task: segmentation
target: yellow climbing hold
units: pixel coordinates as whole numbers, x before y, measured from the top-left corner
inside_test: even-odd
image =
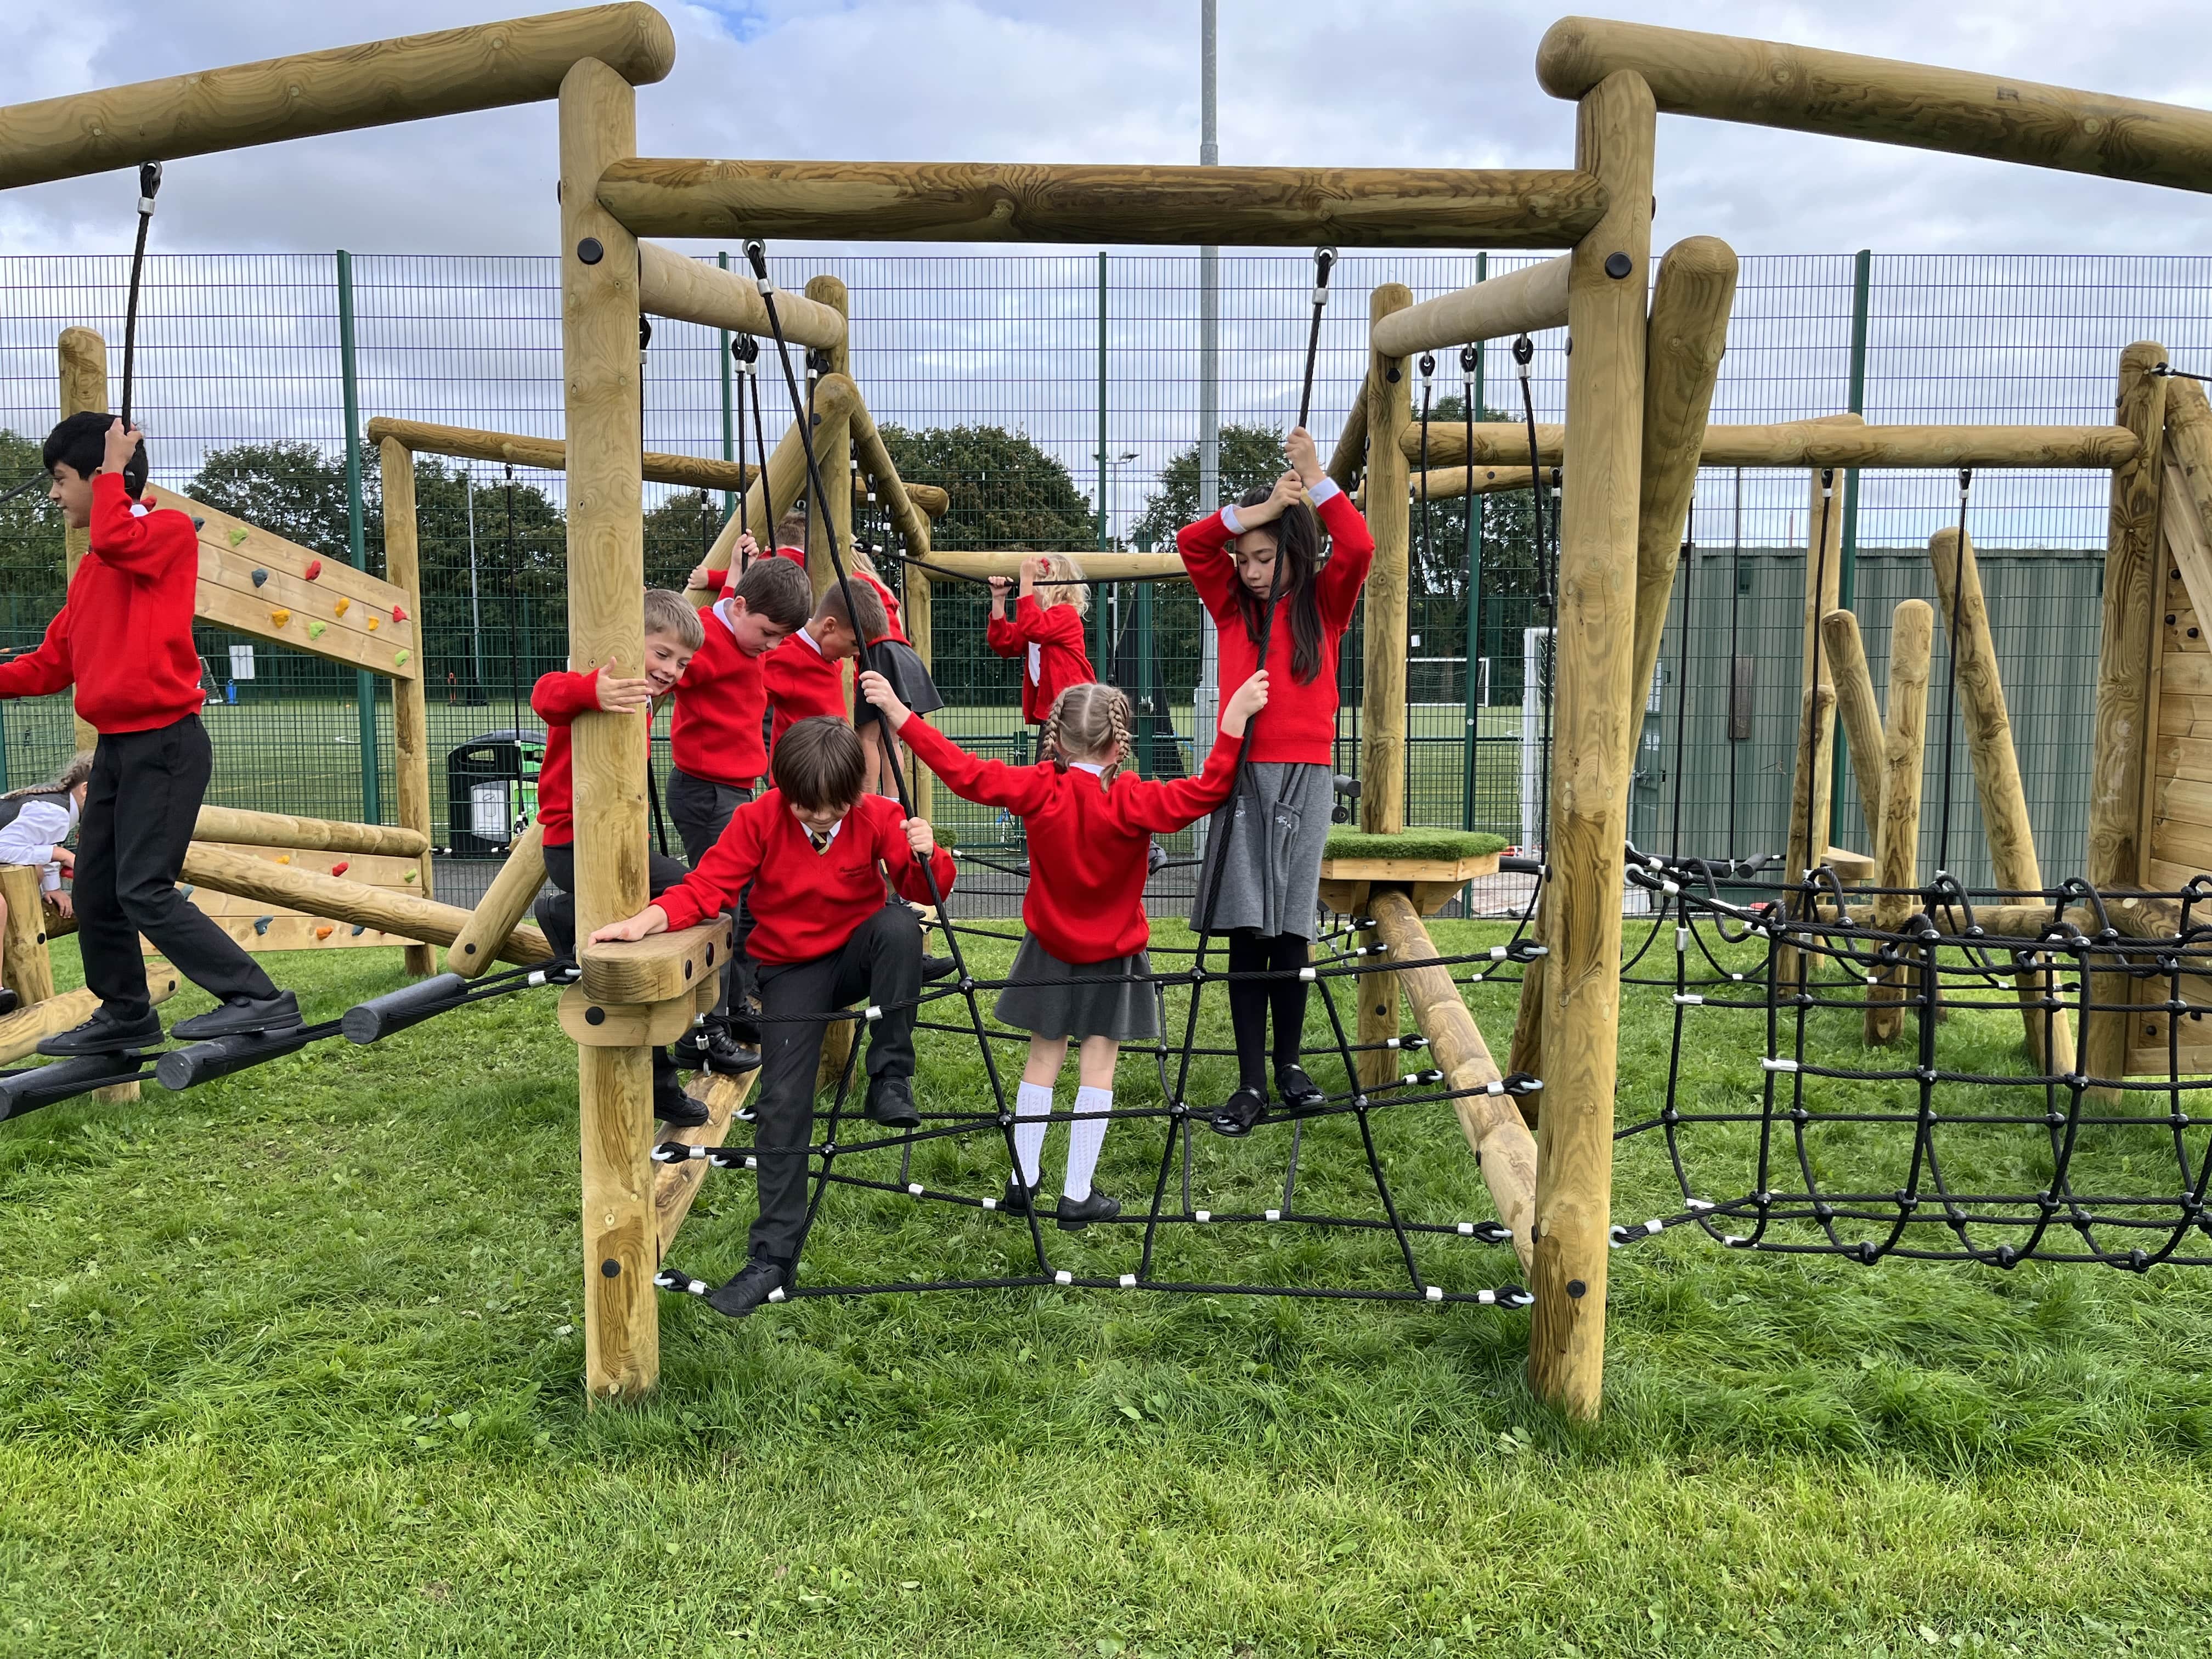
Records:
[[[380,618],[372,614],[367,617],[365,626],[367,630],[372,632],[375,631],[380,624]]]
[[[292,612],[288,608],[272,611],[270,614],[272,625],[281,629],[288,623]]]
[[[280,854],[274,861],[281,865],[289,865],[292,861],[292,854],[288,853]]]
[[[334,616],[341,617],[345,614],[350,605],[350,599],[341,598],[335,602]]]

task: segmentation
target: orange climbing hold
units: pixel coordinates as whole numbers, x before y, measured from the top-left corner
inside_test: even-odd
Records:
[[[341,598],[335,602],[333,616],[341,617],[345,614],[350,605],[350,599]]]
[[[319,941],[328,939],[335,931],[335,924],[325,924],[318,927],[314,931],[314,938]]]
[[[288,623],[291,615],[289,608],[273,610],[270,614],[272,625],[281,629]]]

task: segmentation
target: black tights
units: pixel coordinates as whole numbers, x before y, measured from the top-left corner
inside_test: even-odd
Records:
[[[1265,935],[1243,928],[1229,934],[1228,967],[1232,975],[1274,971],[1285,976],[1276,980],[1231,980],[1228,993],[1238,1063],[1240,1086],[1267,1093],[1267,1024],[1271,1007],[1274,1024],[1273,1062],[1276,1070],[1297,1063],[1309,988],[1308,981],[1295,975],[1308,964],[1308,940],[1295,933]]]

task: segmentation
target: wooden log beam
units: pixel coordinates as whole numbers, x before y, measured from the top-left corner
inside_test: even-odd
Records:
[[[2043,884],[1984,592],[1970,539],[1948,527],[1930,538],[1929,552],[1948,638],[1954,641],[1954,676],[1976,781],[1995,885],[2002,889],[2039,891]],[[2050,972],[2030,966],[2016,975],[2029,1054],[2038,1066],[2063,1074],[2073,1072],[2075,1055],[2070,1025],[2063,1011],[2050,1015],[2050,1043],[2046,1053],[2045,1000],[2053,989]]]
[[[420,837],[424,846],[418,855],[419,881],[423,897],[433,897],[434,864],[427,848],[434,823],[431,802],[427,707],[422,676],[419,673],[393,683],[394,767],[400,825]],[[406,605],[412,617],[423,617],[413,453],[396,440],[386,438],[379,441],[386,581],[407,593]],[[426,944],[406,945],[404,967],[410,975],[425,975],[434,971],[432,952]]]
[[[359,823],[204,805],[195,823],[194,841],[406,858],[427,856],[431,844],[426,830],[403,826]]]
[[[2153,372],[2167,359],[2162,344],[2139,341],[2121,354],[2115,405],[2115,422],[2137,435],[2139,453],[2113,473],[2103,587],[2097,689],[2091,763],[2085,879],[2105,891],[2143,879],[2148,828],[2144,813],[2147,752],[2156,734],[2149,731],[2150,681],[2161,580],[2160,509],[2167,390],[2172,382]],[[2086,1012],[2081,1038],[2082,1070],[2093,1076],[2119,1079],[2126,1065],[2130,1018],[2124,1010]],[[2135,983],[2125,976],[2091,974],[2087,988],[2091,1004],[2131,1002]],[[2119,1091],[2096,1091],[2100,1104],[2116,1104]]]
[[[1881,815],[1875,836],[1877,887],[1891,890],[1875,898],[1873,913],[1875,926],[1894,932],[1911,912],[1919,883],[1917,859],[1924,773],[1926,714],[1935,611],[1923,600],[1905,600],[1894,608],[1891,631],[1887,713],[1882,752]],[[1903,1027],[1899,970],[1884,970],[1870,988],[1863,1020],[1864,1038],[1869,1044],[1884,1045],[1894,1041]]]
[[[826,499],[810,517],[808,573],[817,597],[833,585],[851,544],[854,495],[858,486],[852,464],[851,412],[842,417],[823,422],[814,433],[815,463]],[[826,273],[808,280],[805,295],[813,302],[831,308],[842,320],[849,310],[849,292],[842,279]],[[849,378],[849,350],[842,339],[825,349],[826,372]],[[846,679],[848,702],[854,692],[858,672]],[[860,406],[856,386],[852,402],[853,410]],[[835,548],[838,562],[833,565],[830,553]]]
[[[495,943],[510,936],[524,921],[545,880],[542,821],[534,821],[523,836],[511,848],[505,862],[451,944],[446,963],[447,970],[467,978],[478,977],[496,960]]]
[[[1883,767],[1886,747],[1881,712],[1874,690],[1857,618],[1851,611],[1837,608],[1821,617],[1821,633],[1861,802],[1869,845],[1879,853],[1884,783]]]
[[[0,977],[24,1006],[36,1006],[56,994],[48,939],[46,905],[38,867],[25,866],[0,866],[0,894],[8,904],[4,933],[0,933]]]
[[[663,80],[673,65],[676,44],[667,22],[647,3],[615,3],[428,33],[179,76],[0,108],[0,190],[89,174],[158,158],[168,161],[276,142],[550,99],[574,64],[595,58],[639,85]]]
[[[1445,500],[1528,489],[1533,476],[1550,483],[1553,468],[1534,474],[1528,467],[1462,466],[1411,472],[1407,479],[1410,500]],[[1354,498],[1364,507],[1365,494],[1364,488]],[[1431,434],[1440,428],[1440,423],[1432,423]]]
[[[1328,474],[1343,489],[1352,491],[1365,465],[1367,447],[1368,404],[1372,390],[1364,383],[1346,410],[1340,433],[1327,465]]]
[[[856,387],[849,422],[854,457],[861,471],[886,504],[893,523],[913,556],[927,558],[932,543],[931,519],[943,516],[949,507],[948,493],[938,487],[910,484],[902,477],[877,425]],[[934,498],[933,511],[928,502]]]
[[[1674,246],[1661,260],[1647,331],[1647,360],[1639,494],[1632,684],[1648,690],[1653,680],[1698,471],[1697,442],[1705,430],[1725,343],[1739,267],[1734,250],[1715,237],[1692,237]],[[1628,735],[1632,746],[1639,731],[1632,726]]]
[[[637,341],[639,257],[631,234],[596,200],[596,184],[611,161],[635,155],[635,92],[606,65],[586,60],[563,80],[559,111],[565,433],[569,434],[567,528],[570,661],[612,665],[618,674],[641,672],[644,560],[641,475],[642,377]],[[594,1401],[635,1396],[656,1387],[659,1373],[657,1293],[652,1283],[657,1240],[650,1146],[653,1125],[648,1048],[638,1042],[621,1047],[579,1046],[582,1235],[587,1394]],[[577,937],[644,908],[647,897],[647,723],[635,717],[587,712],[573,725]],[[589,264],[578,252],[589,241],[604,254]]]
[[[1559,548],[1555,731],[1548,860],[1553,873],[1542,1053],[1543,1098],[1528,1378],[1537,1392],[1577,1418],[1595,1418],[1601,1403],[1621,951],[1621,902],[1631,749],[1644,698],[1623,643],[1632,636],[1644,378],[1655,114],[1650,90],[1635,74],[1607,77],[1577,107],[1577,166],[1602,180],[1608,205],[1605,216],[1575,247],[1570,282],[1570,325],[1576,349],[1568,360],[1568,428]]]
[[[366,433],[373,442],[394,438],[413,452],[565,471],[568,449],[563,441],[379,416],[367,423]],[[761,468],[715,459],[647,450],[641,453],[641,475],[645,482],[732,492],[746,489],[757,480]],[[949,508],[949,494],[939,486],[910,482],[905,486],[915,505],[930,518],[941,518]]]
[[[1426,1038],[1437,1066],[1453,1091],[1483,1090],[1502,1077],[1449,970],[1432,962],[1438,953],[1414,905],[1404,892],[1382,890],[1370,896],[1369,910],[1394,960],[1429,964],[1398,969],[1416,1029]],[[1525,1273],[1533,1266],[1537,1158],[1535,1140],[1509,1095],[1461,1094],[1452,1103],[1464,1134],[1476,1157],[1500,1220],[1512,1233],[1514,1248]]]
[[[471,913],[460,908],[198,842],[187,848],[181,877],[186,884],[346,923],[363,926],[428,944],[451,945],[467,925]],[[500,945],[497,959],[527,966],[551,959],[551,948],[534,926],[516,928]]]
[[[753,277],[692,258],[655,243],[639,242],[641,303],[645,313],[770,339],[774,337],[766,304]],[[778,290],[775,296],[778,323],[787,341],[818,350],[842,347],[846,338],[845,317],[805,295]]]
[[[1562,255],[1419,303],[1375,322],[1370,331],[1372,349],[1389,357],[1403,358],[1469,343],[1564,326],[1567,320],[1569,256]]]
[[[1364,381],[1370,443],[1367,515],[1375,545],[1374,559],[1364,592],[1361,829],[1370,834],[1398,834],[1405,825],[1410,536],[1406,456],[1400,440],[1412,424],[1410,384],[1404,361],[1370,347],[1370,359]],[[1358,976],[1358,1040],[1365,1046],[1400,1036],[1400,984],[1396,972],[1385,969]],[[1413,305],[1411,291],[1401,283],[1384,283],[1370,292],[1370,329]],[[1362,1047],[1357,1066],[1362,1087],[1373,1088],[1396,1074],[1396,1050]]]
[[[63,418],[82,412],[110,410],[108,366],[106,344],[101,336],[88,328],[64,328],[58,338],[58,414]],[[64,527],[64,581],[74,577],[78,564],[88,548],[89,530]],[[70,691],[76,748],[87,752],[95,748],[98,734],[93,726],[74,712],[76,691]]]
[[[85,1022],[100,1006],[100,999],[88,988],[78,988],[19,1009],[0,1019],[0,1064],[8,1064],[34,1054],[39,1042]],[[169,999],[179,988],[179,975],[164,962],[149,960],[147,966],[149,1000],[158,1006]],[[94,1092],[99,1101],[125,1101],[137,1098],[137,1084],[112,1085]]]
[[[1614,70],[1631,69],[1647,77],[1662,112],[1936,150],[2199,191],[2212,190],[2212,112],[1944,68],[1711,33],[1571,16],[1553,25],[1539,47],[1539,82],[1553,96],[1574,100]]]
[[[1714,425],[1706,427],[1698,463],[1708,467],[1946,468],[2081,468],[2108,471],[2126,464],[2138,453],[2138,437],[2124,426],[1936,425],[1845,425],[1824,418],[1760,425]],[[1509,422],[1476,423],[1471,450],[1463,424],[1449,423],[1431,428],[1430,465],[1528,465],[1528,442],[1526,425]],[[1565,428],[1540,422],[1537,426],[1539,464],[1557,465],[1562,459]]]
[[[756,1069],[735,1077],[715,1075],[696,1078],[690,1091],[709,1108],[709,1121],[692,1128],[671,1131],[660,1139],[688,1146],[715,1146],[722,1144],[738,1111],[750,1094],[759,1073]],[[665,1261],[672,1242],[691,1207],[709,1166],[705,1160],[688,1160],[656,1167],[653,1203],[656,1224],[657,1261]]]
[[[775,520],[806,491],[805,462],[799,425],[795,422],[787,428],[769,459],[764,472],[746,487],[744,513],[731,516],[719,532],[704,561],[710,571],[727,572],[734,556],[741,523],[751,526],[757,541],[772,539]],[[850,378],[839,373],[822,375],[813,392],[812,434],[817,443],[828,425],[848,422],[858,401],[858,391]],[[763,369],[771,379],[763,396],[783,396],[781,370],[771,364]],[[686,596],[696,606],[711,603],[719,594],[719,583],[714,588],[689,590]]]
[[[1604,211],[1604,189],[1587,174],[1568,170],[1347,168],[638,159],[612,164],[599,182],[599,200],[637,235],[834,240],[1078,243],[1520,249],[1572,246]]]
[[[1843,516],[1840,480],[1832,470],[1821,469],[1809,474],[1807,556],[1804,566],[1800,711],[1795,734],[1790,822],[1784,853],[1784,886],[1794,890],[1832,841],[1833,747],[1836,695],[1832,667],[1820,647],[1820,618],[1838,607],[1840,589]],[[1812,964],[1790,946],[1778,947],[1774,969],[1778,982],[1796,989]],[[1860,417],[1846,415],[1826,418],[1844,426],[1856,423]]]
[[[1179,556],[1173,552],[1135,553],[1085,551],[1079,556],[1087,576],[1101,581],[1151,577],[1178,577],[1187,574]],[[992,575],[1018,576],[1021,560],[1030,556],[1017,551],[971,551],[938,549],[929,554],[933,580],[983,579]]]
[[[680,931],[665,932],[638,941],[617,944],[583,944],[580,949],[580,988],[591,1000],[616,1004],[650,1004],[692,996],[727,963],[732,929],[726,918],[720,917]]]

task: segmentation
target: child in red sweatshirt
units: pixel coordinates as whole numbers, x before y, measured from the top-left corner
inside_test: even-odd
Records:
[[[1228,933],[1230,971],[1274,977],[1231,980],[1228,990],[1241,1083],[1212,1121],[1222,1134],[1245,1134],[1267,1109],[1267,1018],[1273,1014],[1273,1073],[1278,1097],[1293,1109],[1316,1106],[1326,1097],[1297,1062],[1309,985],[1301,978],[1317,912],[1319,868],[1334,801],[1332,769],[1340,647],[1372,562],[1375,544],[1361,515],[1322,468],[1311,435],[1297,427],[1285,439],[1291,465],[1273,487],[1249,489],[1238,502],[1180,531],[1177,548],[1196,591],[1218,627],[1220,685],[1231,690],[1261,666],[1273,675],[1273,706],[1247,742],[1245,779],[1227,826],[1210,840],[1193,921],[1201,933]],[[1258,655],[1271,590],[1276,604],[1266,663]],[[1321,562],[1321,527],[1331,537],[1332,556]]]
[[[1148,956],[1149,923],[1141,903],[1152,835],[1184,829],[1229,798],[1239,744],[1249,720],[1267,701],[1265,672],[1249,675],[1224,708],[1218,739],[1199,777],[1170,783],[1144,781],[1121,769],[1132,758],[1132,708],[1121,690],[1091,682],[1065,690],[1047,716],[1044,763],[1019,768],[971,757],[904,708],[882,675],[863,674],[860,689],[938,776],[963,799],[1007,809],[1024,818],[1033,870],[1022,908],[1026,932],[994,1012],[1000,1021],[1031,1031],[1030,1051],[1017,1097],[1017,1173],[1008,1180],[1006,1208],[1025,1214],[1037,1183],[1047,1119],[1071,1038],[1079,1044],[1079,1079],[1056,1224],[1071,1232],[1119,1214],[1119,1201],[1091,1186],[1112,1107],[1115,1071],[1121,1042],[1159,1038],[1158,1004]]]
[[[857,734],[842,720],[820,717],[798,721],[777,742],[770,763],[774,788],[738,811],[698,869],[637,915],[596,932],[593,942],[630,940],[689,927],[728,907],[749,883],[754,928],[749,947],[758,964],[764,1047],[755,1140],[757,1150],[758,1206],[746,1266],[708,1298],[720,1312],[743,1318],[790,1281],[806,1224],[808,1145],[825,1016],[863,997],[879,1014],[869,1022],[866,1115],[878,1125],[911,1129],[921,1121],[912,1095],[914,1018],[921,983],[921,933],[914,911],[884,901],[885,872],[902,896],[923,903],[951,890],[954,869],[922,818],[902,819],[896,802],[865,792],[865,762]]]
[[[762,664],[778,644],[809,620],[813,599],[803,567],[781,558],[753,560],[701,616],[702,643],[676,684],[671,738],[673,761],[667,789],[668,807],[693,869],[718,839],[736,808],[752,799],[767,771],[764,733],[767,694]],[[749,1000],[753,990],[750,963],[742,951],[750,921],[739,899],[737,947],[723,975],[724,997],[701,1027],[677,1043],[673,1057],[679,1068],[736,1073],[758,1066],[757,1036],[741,1013],[733,1020],[732,996]]]
[[[860,655],[862,637],[881,637],[888,628],[879,599],[863,584],[853,585],[854,606],[860,613],[858,631],[848,611],[842,591],[835,584],[821,592],[811,619],[764,659],[763,677],[773,720],[769,756],[785,732],[798,720],[812,718],[847,719],[844,662]]]
[[[173,1035],[187,1040],[297,1028],[299,1007],[210,916],[185,902],[176,884],[211,773],[211,745],[201,722],[200,662],[192,634],[198,566],[198,530],[185,513],[139,505],[147,471],[141,433],[104,414],[83,413],[61,421],[45,442],[42,456],[67,525],[90,530],[89,548],[70,580],[65,601],[37,649],[0,666],[0,697],[39,696],[75,684],[76,713],[99,732],[80,830],[74,887],[86,981],[101,1001],[90,1020],[39,1042],[39,1053],[70,1056],[130,1053],[163,1042],[163,1029],[149,996],[139,936],[219,1001],[214,1011],[179,1022]]]
[[[998,656],[1023,661],[1022,710],[1024,720],[1039,727],[1039,759],[1042,759],[1042,726],[1061,692],[1070,686],[1096,680],[1085,647],[1085,623],[1089,610],[1090,589],[1074,560],[1064,554],[1026,556],[1020,566],[1018,591],[1012,618],[1006,617],[1005,607],[1009,582],[1004,577],[990,577],[991,611],[987,626],[987,644]]]
[[[650,720],[653,699],[676,688],[704,635],[698,614],[680,593],[648,589],[644,597],[643,674],[636,678],[617,677],[605,665],[581,672],[556,671],[541,677],[533,688],[531,706],[547,726],[547,741],[538,781],[538,814],[547,878],[559,891],[538,900],[535,915],[557,955],[574,957],[575,870],[571,726],[577,717],[595,713]],[[675,1127],[692,1127],[708,1121],[708,1109],[689,1095],[666,1049],[653,1050],[655,1115]],[[688,872],[678,860],[647,848],[648,892],[656,895],[684,880]]]

